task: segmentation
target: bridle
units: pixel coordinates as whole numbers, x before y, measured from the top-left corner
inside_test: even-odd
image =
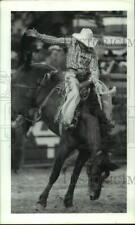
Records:
[[[37,94],[38,92],[39,94],[39,90],[40,91],[42,87],[44,87],[43,83],[46,78],[47,74],[45,74],[38,85],[36,86],[30,86],[23,84],[15,83],[17,84],[12,84],[12,87],[16,87],[20,88],[29,89],[36,90],[35,95],[36,98]],[[40,108],[39,106],[39,115],[36,119],[35,117],[35,120],[30,119],[26,116],[22,114],[18,114],[22,116],[24,120],[33,124],[37,122],[41,119],[41,115]]]

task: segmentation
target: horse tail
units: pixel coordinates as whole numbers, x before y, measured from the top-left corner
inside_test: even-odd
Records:
[[[25,69],[29,69],[31,65],[32,59],[32,47],[31,43],[32,41],[30,37],[27,37],[25,33],[24,33],[21,39],[20,43],[20,47],[19,60],[19,66],[24,65]]]

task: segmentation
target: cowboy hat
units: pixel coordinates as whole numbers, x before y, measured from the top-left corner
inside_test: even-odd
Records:
[[[82,43],[87,47],[94,48],[96,45],[98,41],[97,39],[93,37],[93,33],[91,29],[87,28],[83,28],[80,33],[74,33],[72,36],[76,39]]]
[[[58,51],[62,50],[62,48],[58,45],[51,45],[48,49],[49,52],[51,52],[55,50]]]

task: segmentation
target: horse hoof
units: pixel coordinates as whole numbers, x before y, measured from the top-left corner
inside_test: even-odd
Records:
[[[35,210],[39,212],[41,212],[45,210],[45,208],[41,203],[37,202]]]
[[[47,204],[47,202],[45,201],[40,199],[37,203],[39,205],[44,208],[46,208]]]
[[[64,204],[66,208],[72,207],[73,206],[73,202],[70,200],[64,200]]]
[[[93,201],[98,199],[99,198],[99,194],[97,194],[91,193],[90,197],[90,201],[91,199]]]
[[[95,197],[91,195],[90,197],[90,201],[91,200],[93,201],[97,199]]]

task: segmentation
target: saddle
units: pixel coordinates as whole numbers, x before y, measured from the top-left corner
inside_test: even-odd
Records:
[[[66,96],[65,83],[63,80],[62,82],[60,82],[53,88],[52,89],[48,95],[43,101],[39,108],[32,110],[33,114],[33,116],[31,112],[31,118],[33,118],[33,121],[37,122],[38,121],[41,119],[42,115],[42,108],[48,105],[49,100],[54,96],[58,95],[58,102],[56,112],[54,118],[54,122],[60,124],[60,123],[62,124],[61,110],[62,110],[63,105],[66,100]],[[85,101],[88,97],[90,93],[90,88],[88,87],[84,87],[80,89],[80,95],[81,99],[80,103],[77,107],[75,111],[74,116],[72,123],[74,127],[76,127],[80,116],[80,109],[81,103]]]

